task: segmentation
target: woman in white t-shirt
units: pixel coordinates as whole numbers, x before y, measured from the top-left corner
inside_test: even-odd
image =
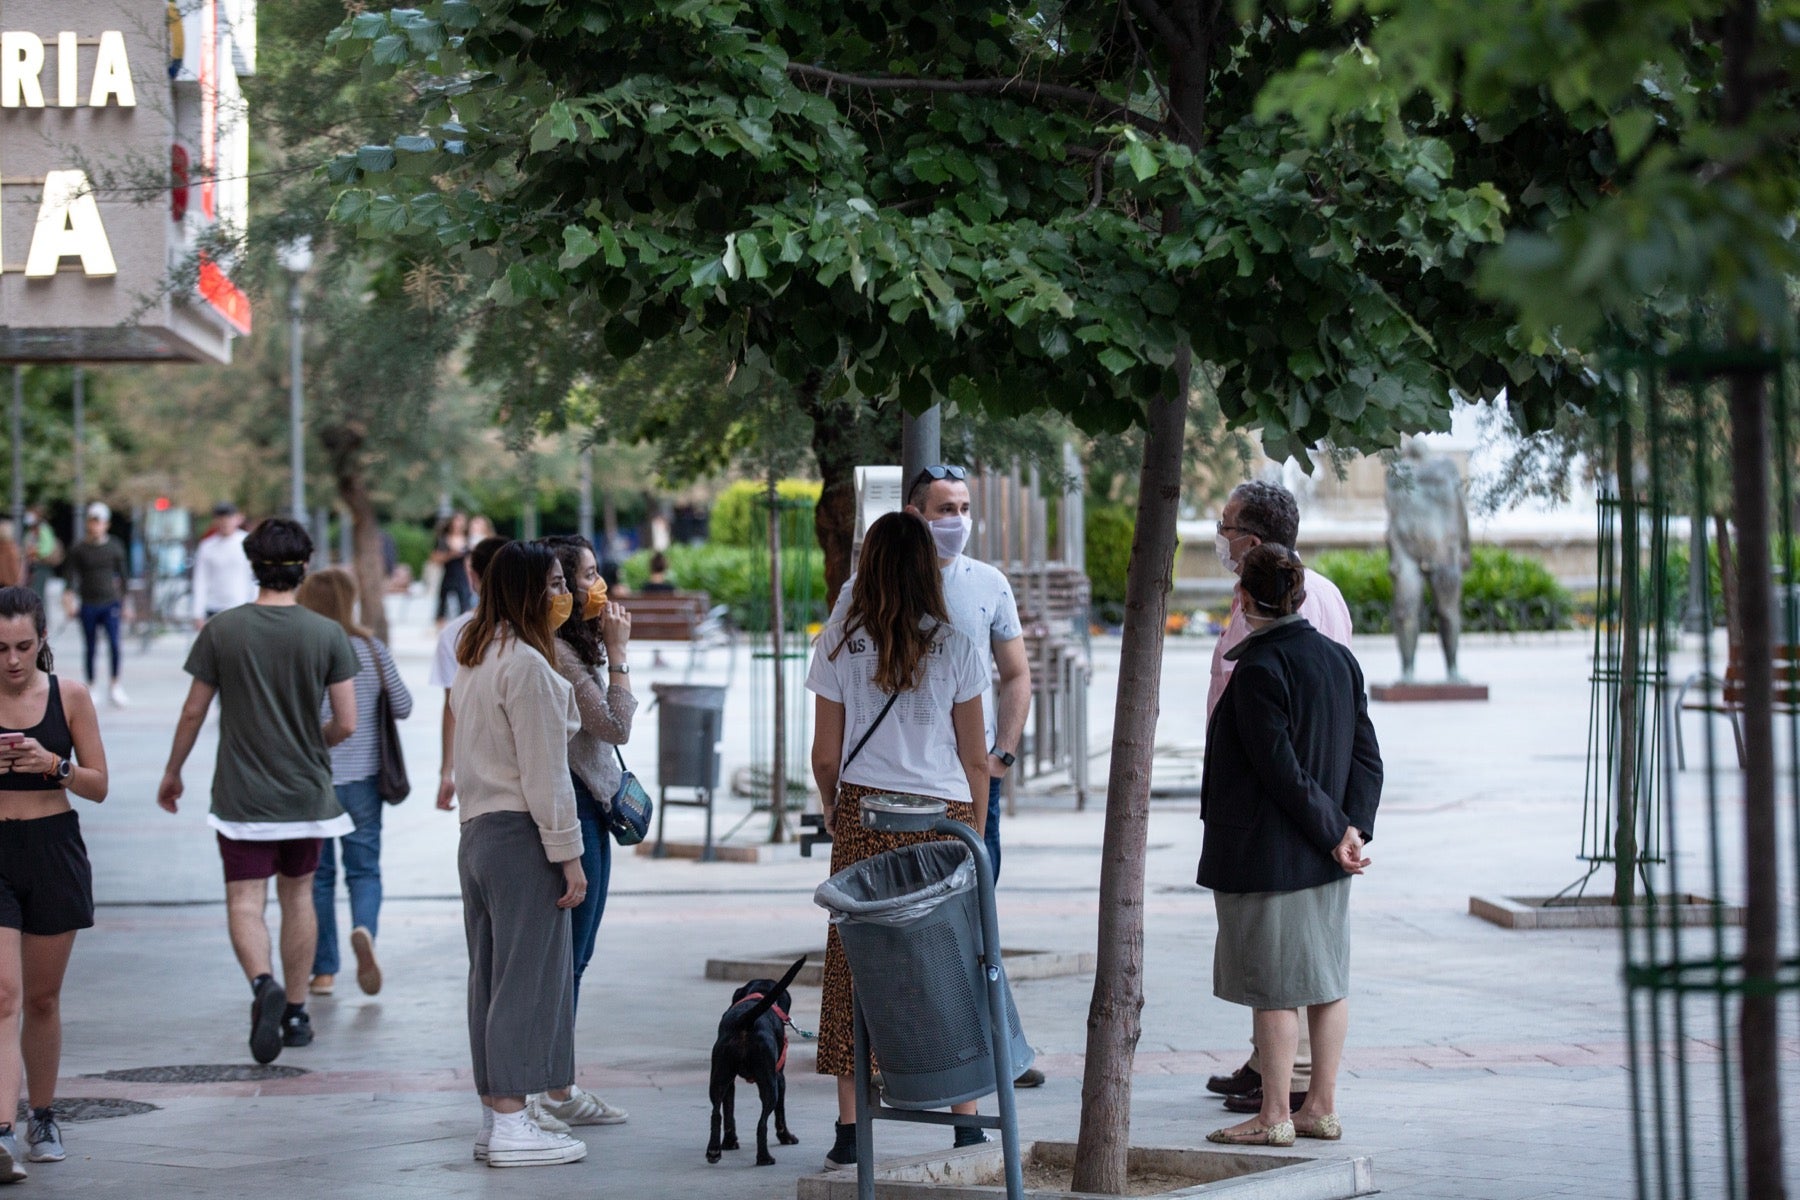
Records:
[[[812,765],[832,838],[832,874],[887,850],[937,839],[935,835],[880,833],[861,826],[861,798],[882,792],[921,795],[946,800],[949,818],[985,830],[988,769],[982,703],[989,673],[981,648],[949,624],[934,542],[923,521],[899,512],[876,520],[865,537],[848,609],[826,626],[816,643],[806,686],[817,695]],[[850,974],[835,928],[828,933],[816,1070],[837,1077],[839,1119],[828,1165],[855,1162],[853,1023]],[[981,1139],[979,1130],[957,1130],[958,1144]],[[957,1111],[975,1111],[972,1102]]]

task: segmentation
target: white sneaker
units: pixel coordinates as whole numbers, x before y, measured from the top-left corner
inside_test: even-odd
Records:
[[[570,1132],[570,1125],[548,1111],[544,1103],[546,1097],[542,1094],[534,1094],[527,1097],[525,1112],[529,1120],[547,1133],[566,1135]]]
[[[577,1086],[572,1086],[568,1100],[558,1101],[547,1094],[537,1097],[541,1110],[570,1126],[613,1125],[625,1123],[629,1114]]]
[[[494,1127],[488,1142],[487,1165],[491,1167],[554,1165],[579,1162],[587,1156],[587,1148],[584,1143],[567,1135],[548,1132],[520,1114],[497,1114]]]
[[[122,709],[128,707],[129,699],[121,684],[116,680],[111,683],[109,691],[110,702],[113,707]]]

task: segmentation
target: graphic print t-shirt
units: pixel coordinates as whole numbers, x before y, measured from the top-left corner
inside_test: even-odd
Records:
[[[953,705],[983,696],[989,674],[983,649],[953,627],[938,628],[920,685],[902,694],[849,767],[841,773],[841,781],[882,790],[967,802],[968,786],[957,751],[952,714]],[[806,685],[814,694],[845,705],[845,726],[840,765],[878,717],[889,697],[872,683],[879,662],[875,640],[860,628],[846,640],[842,618],[831,621],[817,639]]]

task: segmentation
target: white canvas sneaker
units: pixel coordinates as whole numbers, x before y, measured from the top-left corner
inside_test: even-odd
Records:
[[[615,1125],[625,1123],[628,1119],[627,1112],[608,1103],[578,1086],[573,1086],[568,1099],[559,1101],[547,1094],[537,1098],[544,1112],[571,1126]]]
[[[553,1134],[542,1129],[522,1114],[496,1114],[494,1127],[489,1138],[486,1162],[489,1168],[569,1164],[581,1161],[587,1156],[587,1146],[578,1140],[563,1134]]]

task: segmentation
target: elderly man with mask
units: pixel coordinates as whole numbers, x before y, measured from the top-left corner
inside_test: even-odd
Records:
[[[1252,481],[1235,487],[1222,510],[1215,534],[1215,550],[1223,566],[1235,576],[1240,573],[1243,558],[1254,546],[1271,542],[1294,550],[1298,532],[1299,515],[1296,500],[1286,488],[1272,482]],[[1298,611],[1317,631],[1348,648],[1353,624],[1341,591],[1328,579],[1309,568],[1305,570],[1306,597]],[[1259,1112],[1262,1100],[1260,1058],[1253,1041],[1253,1052],[1245,1065],[1231,1075],[1213,1076],[1208,1080],[1207,1089],[1224,1097],[1227,1110],[1243,1113]],[[1247,637],[1251,630],[1235,602],[1213,654],[1207,709],[1208,721],[1223,694],[1234,664],[1227,653]],[[1301,1019],[1299,1044],[1292,1073],[1290,1107],[1299,1109],[1311,1078],[1311,1048],[1305,1019]]]

